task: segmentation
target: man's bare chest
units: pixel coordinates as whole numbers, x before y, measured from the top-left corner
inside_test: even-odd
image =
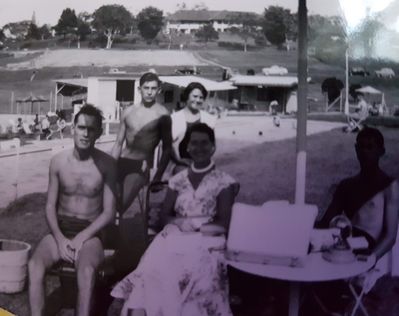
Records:
[[[103,177],[96,167],[92,166],[81,166],[81,167],[68,170],[63,170],[60,174],[60,185],[61,193],[67,195],[77,195],[89,197],[95,197],[99,195],[103,190]]]
[[[128,131],[136,133],[143,130],[148,130],[148,131],[156,129],[158,125],[160,117],[162,116],[159,111],[150,109],[143,108],[139,108],[131,112],[126,118],[126,124]]]

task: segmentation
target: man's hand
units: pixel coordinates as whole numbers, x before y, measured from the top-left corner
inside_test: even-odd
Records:
[[[167,182],[163,181],[158,181],[154,176],[154,180],[151,183],[151,189],[150,187],[151,192],[155,193],[163,190],[164,189]]]
[[[70,240],[64,237],[61,237],[57,239],[57,242],[59,254],[62,259],[63,260],[72,263],[74,262],[75,252],[74,254],[74,249]]]
[[[181,158],[177,164],[181,166],[185,166],[189,167],[191,165],[192,161],[191,159],[185,158]]]
[[[80,233],[79,233],[72,239],[71,244],[72,247],[74,251],[74,260],[76,260],[78,256],[78,254],[81,249],[83,244],[86,240],[86,238]]]

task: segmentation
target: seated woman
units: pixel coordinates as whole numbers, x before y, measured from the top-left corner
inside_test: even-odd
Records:
[[[189,168],[182,171],[170,179],[168,191],[162,208],[163,220],[168,225],[156,236],[143,256],[137,268],[113,288],[111,295],[124,300],[122,315],[127,315],[129,309],[133,309],[133,315],[155,316],[160,315],[183,315],[187,316],[216,315],[232,315],[229,307],[227,279],[223,253],[219,251],[211,251],[211,249],[224,249],[225,238],[217,235],[227,231],[238,184],[226,173],[217,169],[211,158],[215,151],[215,132],[203,122],[194,125],[187,131],[188,141],[187,149],[193,161]]]
[[[175,173],[190,165],[191,161],[191,158],[187,152],[187,145],[188,141],[185,135],[188,128],[194,124],[201,122],[206,124],[213,129],[215,128],[217,118],[203,110],[204,102],[208,94],[208,92],[202,84],[197,82],[191,82],[184,90],[181,96],[181,100],[184,105],[182,109],[176,112],[171,115],[172,123],[172,133],[173,145],[172,159],[177,168],[171,173]]]

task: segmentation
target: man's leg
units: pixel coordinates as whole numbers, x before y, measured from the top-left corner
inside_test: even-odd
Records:
[[[92,301],[92,296],[95,283],[96,273],[98,267],[104,258],[104,251],[100,240],[96,237],[85,242],[79,252],[78,259],[76,263],[78,284],[78,296],[76,312],[76,316],[87,316],[90,314],[90,310]]]
[[[126,175],[126,176],[123,183],[122,200],[122,214],[130,207],[137,196],[142,187],[148,183],[148,176],[146,172],[145,174],[139,173],[133,173]]]
[[[29,271],[29,298],[30,302],[31,314],[33,316],[43,315],[44,311],[44,298],[45,294],[44,287],[44,280],[46,269],[50,267],[60,259],[57,243],[52,235],[47,235],[41,240],[36,249],[33,255],[29,261],[28,267]]]

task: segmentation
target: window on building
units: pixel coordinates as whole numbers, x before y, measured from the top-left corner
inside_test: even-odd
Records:
[[[133,80],[117,80],[116,87],[116,100],[119,101],[134,101],[134,87],[135,81]]]

